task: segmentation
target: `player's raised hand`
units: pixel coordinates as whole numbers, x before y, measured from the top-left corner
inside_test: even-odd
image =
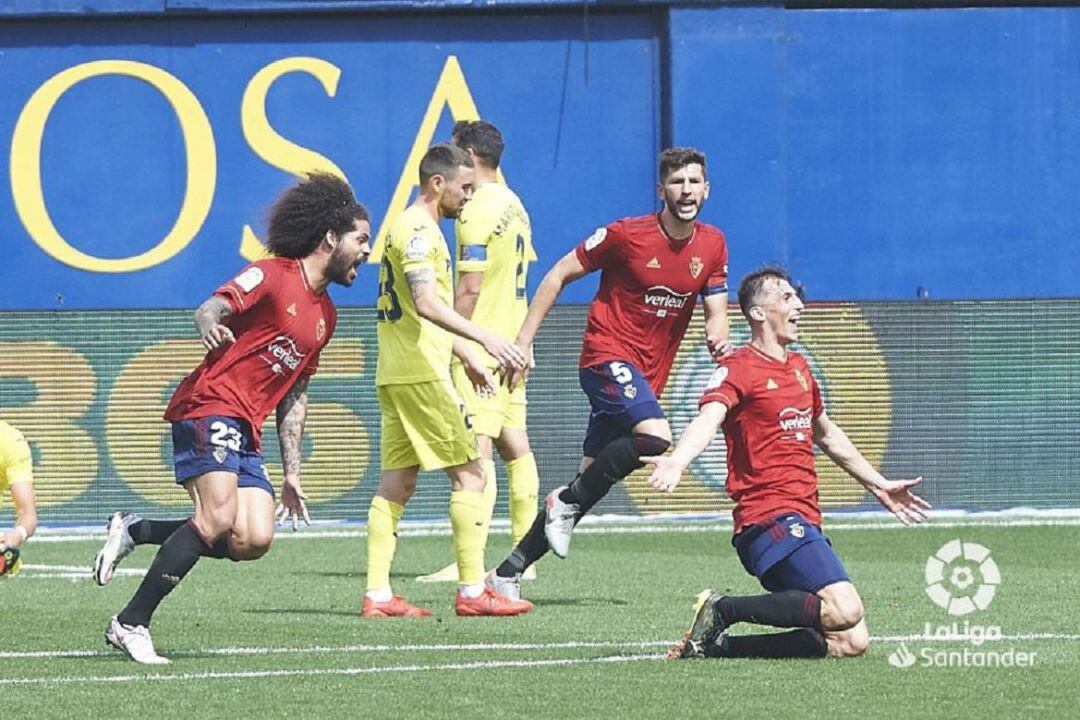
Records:
[[[913,479],[888,481],[883,485],[871,486],[870,490],[882,505],[891,512],[905,525],[920,523],[928,517],[927,511],[931,509],[931,504],[909,490],[923,480],[921,476]]]
[[[231,330],[227,326],[216,323],[204,329],[200,328],[200,333],[203,346],[209,351],[211,351],[223,345],[235,342],[235,337]]]
[[[275,512],[275,516],[278,526],[282,526],[290,517],[293,532],[298,529],[298,520],[302,519],[306,525],[311,526],[311,521],[306,505],[307,496],[300,486],[299,479],[286,477],[282,482],[281,495],[281,501]]]
[[[653,470],[647,482],[653,487],[658,490],[670,493],[676,489],[681,479],[683,468],[672,456],[665,455],[663,456],[642,456],[638,458],[640,462],[653,466]]]
[[[502,369],[524,369],[528,364],[527,357],[522,349],[510,341],[494,333],[489,333],[483,343],[484,348],[499,364]]]

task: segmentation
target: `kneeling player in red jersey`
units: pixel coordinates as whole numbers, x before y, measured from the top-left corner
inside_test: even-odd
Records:
[[[106,641],[140,663],[168,663],[156,653],[148,630],[152,613],[202,556],[254,561],[267,552],[273,538],[275,514],[274,491],[262,457],[260,430],[270,411],[276,408],[277,428],[284,472],[278,516],[309,521],[300,480],[301,440],[306,416],[308,379],[316,372],[320,353],[333,335],[338,315],[326,289],[331,282],[350,286],[370,252],[370,217],[346,182],[330,174],[316,174],[285,192],[273,207],[269,223],[267,248],[274,257],[252,263],[204,302],[195,313],[197,329],[208,352],[201,364],[178,385],[164,416],[171,422],[176,482],[185,486],[194,504],[194,515],[185,519],[157,521],[117,512],[110,518],[107,540],[95,560],[94,577],[100,586],[109,582],[117,563],[141,543],[161,546],[136,594],[106,628]]]
[[[804,306],[784,271],[769,267],[746,276],[739,289],[739,304],[751,327],[751,343],[723,360],[712,376],[701,399],[699,414],[686,428],[671,456],[641,458],[656,467],[648,481],[656,488],[670,492],[678,485],[682,472],[711,442],[721,426],[727,442],[728,493],[735,502],[733,543],[746,570],[756,577],[769,594],[734,598],[707,589],[699,595],[694,621],[685,638],[672,648],[668,659],[701,657],[744,658],[854,657],[864,654],[870,640],[859,595],[821,528],[817,477],[814,466],[814,442],[905,524],[922,522],[930,505],[909,490],[922,479],[889,481],[876,471],[825,412],[819,388],[804,357],[786,348],[798,339],[798,323]],[[729,636],[726,629],[738,621],[798,629],[782,633]]]

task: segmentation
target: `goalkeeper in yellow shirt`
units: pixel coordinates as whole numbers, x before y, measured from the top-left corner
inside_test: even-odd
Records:
[[[469,153],[474,165],[474,194],[456,220],[456,282],[454,309],[480,326],[504,337],[516,337],[528,310],[526,291],[528,264],[534,256],[529,216],[517,195],[496,179],[505,143],[499,130],[488,121],[457,121],[452,132],[454,144]],[[539,476],[526,429],[526,392],[524,382],[511,389],[502,382],[493,396],[477,395],[459,360],[453,366],[454,383],[471,417],[487,479],[485,498],[488,520],[493,515],[497,492],[494,452],[496,448],[507,467],[512,548],[516,546],[531,526],[537,510]],[[453,563],[440,570],[416,579],[422,582],[457,582],[457,566]],[[469,343],[493,373],[499,364],[476,343]],[[535,569],[529,568],[531,577],[535,577]]]
[[[20,567],[19,556],[21,547],[36,530],[37,518],[33,485],[31,452],[28,444],[20,431],[0,419],[0,504],[6,491],[10,492],[16,515],[16,523],[11,530],[0,530],[0,576],[17,573]]]

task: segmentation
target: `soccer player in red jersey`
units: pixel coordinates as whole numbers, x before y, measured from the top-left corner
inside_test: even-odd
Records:
[[[712,441],[719,426],[723,428],[727,446],[727,492],[735,502],[733,543],[746,570],[757,579],[770,594],[732,598],[707,589],[699,595],[692,627],[669,654],[669,659],[701,657],[740,658],[858,657],[867,651],[869,639],[861,598],[822,531],[813,443],[818,446],[904,524],[922,522],[930,505],[910,491],[922,478],[890,481],[873,468],[841,429],[826,415],[819,388],[804,357],[786,348],[797,339],[803,305],[784,270],[769,267],[748,275],[739,286],[739,304],[751,327],[751,343],[725,358],[714,372],[701,399],[699,414],[686,428],[671,456],[641,458],[655,467],[648,483],[669,493],[678,485],[682,472]],[[738,621],[798,629],[782,633],[729,636],[725,630]]]
[[[506,596],[520,597],[520,575],[550,549],[562,558],[567,555],[573,526],[620,480],[642,465],[638,457],[663,453],[671,443],[671,430],[657,399],[661,395],[677,351],[691,319],[698,295],[703,297],[708,345],[717,358],[729,351],[727,311],[728,252],[722,231],[696,220],[709,191],[704,154],[692,148],[671,148],[660,153],[658,194],[664,205],[659,213],[621,220],[601,228],[555,264],[542,281],[516,340],[528,352],[541,322],[554,304],[563,287],[589,273],[601,270],[600,288],[590,307],[579,363],[579,379],[592,407],[578,475],[569,485],[553,489],[529,531],[504,562],[487,579],[489,585]]]
[[[350,286],[370,252],[370,217],[346,182],[330,174],[315,174],[283,193],[270,213],[267,247],[273,257],[252,263],[220,288],[195,311],[196,326],[208,353],[199,366],[178,385],[164,416],[171,422],[176,483],[185,486],[195,506],[191,518],[157,522],[119,511],[110,517],[106,542],[94,561],[94,576],[99,585],[108,583],[118,562],[141,543],[161,546],[138,590],[125,608],[112,618],[106,630],[106,641],[140,663],[168,663],[155,652],[149,632],[150,618],[159,604],[203,556],[241,561],[257,559],[267,552],[273,538],[275,515],[274,492],[262,455],[260,431],[270,411],[276,409],[278,437],[284,469],[278,518],[309,521],[300,479],[301,442],[308,403],[306,386],[318,367],[320,353],[335,332],[337,314],[326,287],[332,283]]]

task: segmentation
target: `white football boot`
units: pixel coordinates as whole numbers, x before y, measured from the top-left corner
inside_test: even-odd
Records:
[[[139,516],[130,513],[116,512],[109,518],[105,543],[95,558],[93,569],[93,576],[97,584],[101,586],[108,584],[118,563],[133,551],[136,546],[128,530],[131,525],[142,520]]]
[[[166,664],[170,663],[169,659],[159,656],[156,652],[148,628],[144,626],[130,626],[120,623],[115,615],[110,621],[105,632],[105,639],[108,644],[122,651],[131,659],[141,664]]]
[[[484,585],[495,592],[509,599],[517,601],[521,601],[521,574],[517,574],[510,578],[505,578],[498,575],[495,570],[491,570],[484,578]]]
[[[544,530],[549,546],[554,553],[561,558],[565,558],[568,553],[572,533],[579,516],[580,508],[577,504],[563,502],[559,497],[560,493],[568,486],[560,486],[551,491],[547,496],[545,502],[546,513]]]

